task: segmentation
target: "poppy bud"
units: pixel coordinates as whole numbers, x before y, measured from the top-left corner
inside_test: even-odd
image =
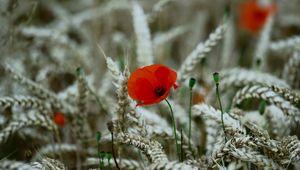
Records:
[[[193,78],[190,78],[189,83],[189,87],[191,90],[194,86],[196,82],[196,79],[192,77]]]
[[[114,124],[113,121],[109,121],[108,123],[107,121],[107,127],[110,132],[113,132],[114,128]]]
[[[216,84],[220,83],[219,82],[219,74],[220,73],[217,72],[213,73],[213,78]]]
[[[102,137],[101,132],[97,131],[96,134],[96,140],[99,142],[101,139],[101,135]]]
[[[106,152],[106,157],[108,161],[111,160],[112,157],[112,153],[108,152],[107,154]]]

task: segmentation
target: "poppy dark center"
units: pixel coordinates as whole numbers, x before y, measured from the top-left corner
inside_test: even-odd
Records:
[[[254,13],[255,19],[260,20],[264,19],[266,15],[267,14],[263,11],[257,10],[259,11],[257,11]]]
[[[162,87],[156,87],[154,91],[156,96],[159,97],[160,97],[167,91]]]

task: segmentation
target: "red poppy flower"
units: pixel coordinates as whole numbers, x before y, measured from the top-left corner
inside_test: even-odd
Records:
[[[58,125],[62,127],[63,127],[65,123],[65,119],[64,115],[60,112],[55,112],[54,114],[53,121]]]
[[[147,66],[140,68],[139,68],[133,72],[129,78],[128,83],[128,93],[130,97],[134,99],[139,101],[139,105],[148,105],[158,103],[167,97],[172,86],[176,89],[177,85],[175,84],[177,76],[177,73],[169,68],[163,65],[159,64],[152,64],[154,65]]]
[[[253,33],[255,33],[259,32],[264,25],[267,19],[270,15],[271,13],[275,12],[276,8],[276,6],[275,4],[267,5],[264,6],[259,4],[256,0],[250,0],[245,2],[240,5],[240,26]]]

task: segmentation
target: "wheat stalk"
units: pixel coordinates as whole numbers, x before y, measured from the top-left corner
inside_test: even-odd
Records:
[[[77,73],[78,78],[78,82],[77,86],[79,95],[78,98],[78,113],[74,115],[72,124],[73,124],[75,134],[77,139],[81,140],[85,139],[91,136],[91,130],[87,120],[87,100],[90,94],[90,89],[85,78],[85,74],[83,70],[80,68],[78,68]]]
[[[234,157],[238,160],[240,160],[253,163],[254,164],[261,167],[266,167],[278,169],[282,169],[282,167],[271,159],[264,155],[263,155],[257,151],[255,151],[250,148],[255,148],[256,144],[252,141],[251,137],[238,135],[234,138],[231,138],[227,143],[223,143],[217,147],[214,151],[212,155],[210,166],[214,167],[217,162],[221,160],[224,157],[230,155]]]
[[[206,119],[210,119],[215,121],[219,124],[221,124],[221,111],[219,110],[217,110],[210,106],[205,104],[197,104],[199,105],[194,105],[192,108],[192,116],[194,117],[198,117],[200,116]],[[243,134],[245,133],[245,130],[242,126],[241,128],[240,122],[232,118],[226,113],[224,113],[224,124],[226,131],[233,133],[238,133],[236,132]],[[231,133],[226,133],[229,134]]]
[[[57,45],[65,46],[66,47],[70,47],[71,49],[75,49],[76,47],[76,45],[74,41],[73,41],[64,34],[59,30],[52,29],[48,28],[43,28],[31,26],[29,27],[24,27],[19,30],[20,33],[27,37],[33,37],[36,39],[47,41],[48,43],[51,42],[56,44]]]
[[[255,98],[262,99],[266,100],[268,103],[273,104],[280,108],[287,116],[291,116],[294,120],[299,121],[300,113],[299,109],[293,106],[290,102],[286,100],[276,93],[270,88],[264,85],[256,84],[258,85],[249,85],[244,87],[244,88],[237,92],[233,100],[233,106],[240,104],[243,100],[251,98]]]
[[[271,87],[273,91],[281,95],[284,99],[288,101],[292,104],[297,107],[297,106],[300,101],[300,94],[299,94],[296,92],[290,89],[281,87],[274,85],[271,86]]]
[[[216,164],[217,163],[224,157],[228,154],[229,150],[229,146],[232,142],[233,138],[229,139],[225,144],[224,142],[220,143],[219,142],[215,144],[215,146],[210,158],[208,160],[208,167],[210,167],[215,168]]]
[[[29,90],[35,94],[39,97],[46,100],[51,103],[51,105],[63,112],[66,113],[72,113],[76,112],[74,107],[71,106],[58,98],[56,94],[50,91],[38,84],[20,74],[16,72],[8,65],[6,65],[6,69],[11,75],[12,73],[13,78],[20,82],[23,85]]]
[[[281,40],[276,41],[269,43],[269,49],[275,52],[278,52],[283,50],[292,49],[296,46],[299,46],[300,44],[300,36],[294,36]]]
[[[38,169],[44,169],[61,170],[66,170],[66,167],[58,160],[53,159],[49,158],[45,157],[47,158],[43,158],[37,162],[33,162],[32,161],[31,166]]]
[[[124,129],[126,122],[126,116],[127,108],[130,107],[130,103],[131,101],[128,96],[128,92],[127,85],[129,75],[127,67],[126,68],[120,77],[118,81],[117,88],[118,103],[116,107],[116,113],[118,117],[119,120],[120,118],[122,125],[121,125]],[[133,114],[130,115],[134,117],[138,120],[137,114],[134,114],[133,108],[131,108]]]
[[[162,138],[165,140],[171,140],[169,139],[175,140],[173,139],[174,137],[173,132],[171,127],[152,126],[151,126],[146,126],[147,132],[147,136],[152,139],[153,138]],[[182,148],[185,155],[187,159],[193,159],[193,153],[195,154],[197,153],[197,149],[193,141],[190,141],[191,143],[191,148],[189,148],[189,141],[187,135],[183,132],[182,141]],[[178,131],[176,131],[177,134],[180,139],[181,137],[181,133]]]
[[[33,170],[38,170],[40,169],[33,166],[31,166],[31,165],[24,162],[19,161],[7,160],[1,160],[0,163],[0,169],[7,170],[12,170],[21,169],[19,170],[23,169],[21,170],[25,169],[24,170],[28,169]]]
[[[239,149],[235,147],[230,147],[230,149],[228,153],[239,160],[250,162],[258,166],[263,168],[278,169],[283,169],[283,167],[282,167],[277,163],[265,156],[260,154],[259,152],[251,150],[252,149],[241,148]]]
[[[212,48],[217,45],[217,44],[222,37],[223,37],[223,33],[225,32],[227,25],[226,23],[219,25],[214,32],[210,34],[208,39],[203,43],[199,43],[195,49],[188,55],[181,65],[178,72],[178,81],[181,82],[182,82],[188,78],[189,78],[191,73],[199,62],[200,62],[202,58],[205,58],[208,53],[211,52]]]
[[[40,157],[51,156],[51,157],[59,154],[74,153],[79,150],[76,145],[68,143],[62,143],[60,144],[56,143],[54,144],[50,144],[46,145],[39,149],[37,153],[34,157],[33,160],[38,160]]]
[[[165,32],[158,33],[154,35],[153,42],[154,49],[158,49],[158,48],[174,39],[179,36],[187,32],[188,30],[189,29],[185,26],[179,26],[174,28],[173,28]],[[169,1],[171,0],[167,0]]]
[[[18,119],[16,120],[11,121],[0,133],[0,143],[2,143],[6,142],[9,137],[17,131],[21,129],[22,128],[30,126],[38,126],[43,127],[51,131],[56,131],[57,129],[57,127],[56,126],[48,116],[38,114],[31,112],[31,113],[23,115]]]
[[[118,165],[120,166],[120,168],[128,170],[134,170],[143,168],[145,167],[141,167],[140,163],[135,160],[122,159],[122,163]],[[99,158],[89,157],[88,157],[85,162],[84,165],[87,166],[96,167],[94,166],[99,166]],[[109,166],[109,163],[111,167],[115,167],[116,166],[114,161],[111,158],[108,165],[108,161],[104,161],[104,166],[107,167]],[[121,162],[121,160],[116,158],[117,162]]]
[[[184,170],[182,169],[196,170],[199,168],[195,167],[194,167],[190,165],[187,165],[187,164],[175,161],[168,162],[164,161],[162,162],[154,163],[150,165],[149,169],[152,170]]]
[[[300,50],[298,49],[299,50],[295,50],[290,58],[286,64],[284,65],[283,76],[288,83],[293,87],[295,88],[299,88],[300,86],[300,79],[299,75],[300,73],[299,69],[300,65]]]
[[[280,139],[288,134],[290,134],[290,131],[291,119],[284,116],[284,114],[281,109],[273,105],[266,107],[265,115],[267,120],[268,120],[268,127],[270,135],[275,137],[276,139]]]
[[[239,68],[232,68],[234,69],[230,69],[222,71],[221,72],[220,76],[221,74],[222,85],[219,87],[222,89],[226,89],[233,86],[236,87],[242,87],[247,85],[251,85],[259,83],[262,83],[268,85],[275,85],[288,88],[289,86],[285,81],[278,78],[270,74],[257,71],[250,70]]]
[[[45,143],[49,142],[49,140],[50,140],[52,136],[46,135],[40,132],[39,133],[39,129],[27,128],[23,129],[22,129],[17,132],[18,136],[20,136],[23,140],[34,139],[35,141],[39,141]]]
[[[233,19],[231,18],[229,18],[228,23],[228,27],[226,30],[224,34],[224,37],[222,45],[223,45],[222,52],[222,59],[221,57],[222,64],[222,68],[225,68],[231,65],[235,64],[237,64],[233,61],[236,60],[238,59],[231,54],[233,54],[233,50],[235,43],[235,36],[234,32],[236,31],[234,25]]]
[[[18,106],[22,108],[30,108],[39,110],[42,114],[47,115],[52,115],[52,113],[50,109],[46,106],[45,102],[42,101],[34,97],[28,96],[15,96],[13,97],[4,97],[0,98],[0,107],[4,107],[5,108],[7,107]]]
[[[215,121],[210,119],[206,119],[208,120],[205,120],[206,132],[206,142],[205,146],[206,150],[206,156],[207,156],[211,155],[217,143],[217,142],[220,138],[220,125]]]
[[[290,154],[290,160],[294,162],[299,162],[300,160],[300,141],[296,138],[298,137],[294,137],[293,140],[294,141],[289,142],[289,144],[287,146],[288,149]]]
[[[161,144],[155,141],[144,138],[138,135],[135,135],[121,132],[117,134],[117,138],[116,138],[119,143],[127,144],[132,145],[142,151],[147,157],[149,161],[153,163],[157,162],[161,162],[166,161],[168,160],[164,152],[163,152]]]
[[[152,23],[161,11],[163,10],[164,6],[165,6],[172,1],[174,0],[159,0],[155,5],[154,3],[151,14],[147,15],[147,19],[148,23]]]
[[[286,157],[286,159],[281,159],[281,161],[283,164],[296,163],[300,161],[300,142],[297,137],[298,136],[288,136],[287,138],[283,138],[280,144],[280,149],[281,147],[282,151]]]
[[[113,59],[109,57],[104,55],[106,62],[107,67],[113,78],[115,82],[117,82],[122,74],[117,64]]]
[[[133,21],[133,25],[136,36],[137,56],[137,58],[138,66],[143,66],[152,64],[154,61],[151,38],[151,36],[147,21],[147,19],[142,8],[138,3],[134,1],[132,5],[133,5],[132,10]]]
[[[148,109],[146,109],[142,107],[137,107],[136,109],[137,115],[138,113],[141,117],[141,119],[144,119],[147,124],[147,125],[151,125],[155,126],[157,125],[161,127],[167,127],[165,128],[169,127],[169,125],[167,121],[162,117],[158,114],[153,111],[152,111]]]
[[[265,68],[268,66],[266,62],[267,62],[267,58],[268,46],[270,40],[272,28],[274,21],[274,15],[272,14],[273,15],[269,16],[263,28],[259,37],[259,40],[257,44],[256,50],[254,54],[253,62],[253,66],[258,66],[260,69]],[[258,63],[256,62],[260,62],[259,66]]]
[[[128,9],[130,8],[130,4],[125,0],[111,0],[113,1],[109,1],[94,8],[90,9],[90,8],[74,15],[70,18],[70,22],[63,22],[59,24],[66,24],[64,23],[70,24],[70,23],[76,27],[80,28],[80,27],[83,23],[88,21],[94,19],[104,16],[106,15],[104,14],[108,14],[116,10],[124,9]]]

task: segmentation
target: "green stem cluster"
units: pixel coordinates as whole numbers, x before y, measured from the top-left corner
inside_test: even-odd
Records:
[[[110,160],[112,156],[111,157],[111,153],[109,153],[101,151],[100,146],[101,134],[102,133],[98,131],[96,134],[97,144],[97,150],[99,161],[99,168],[100,170],[104,170],[105,169],[104,160],[107,159],[109,168],[111,170]]]

